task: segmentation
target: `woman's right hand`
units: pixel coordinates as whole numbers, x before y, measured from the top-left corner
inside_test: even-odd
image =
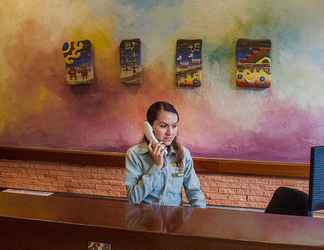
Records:
[[[164,156],[165,148],[166,146],[162,143],[153,144],[151,141],[148,145],[148,149],[151,157],[152,157],[153,161],[158,167],[162,168],[164,163]]]

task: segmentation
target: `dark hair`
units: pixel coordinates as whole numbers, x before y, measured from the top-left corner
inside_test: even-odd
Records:
[[[163,101],[159,101],[152,104],[147,111],[146,116],[147,121],[153,126],[154,121],[157,120],[159,115],[161,111],[165,111],[173,113],[177,115],[177,117],[179,122],[179,116],[178,112],[175,107],[171,104],[167,102]],[[180,143],[177,142],[176,137],[171,144],[174,148],[176,152],[176,161],[179,167],[183,167],[183,159],[184,155],[183,148]]]
[[[157,120],[159,114],[162,110],[174,113],[177,115],[178,120],[179,122],[179,115],[177,111],[173,105],[167,102],[161,101],[159,101],[152,104],[147,111],[146,116],[147,121],[153,126],[154,121]]]

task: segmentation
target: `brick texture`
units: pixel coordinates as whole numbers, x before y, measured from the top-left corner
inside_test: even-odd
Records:
[[[13,188],[57,192],[64,192],[121,197],[125,198],[126,194],[124,184],[124,169],[116,168],[110,168],[114,166],[101,167],[78,165],[70,165],[62,163],[40,162],[24,161],[0,160],[0,187],[7,188]],[[251,176],[233,175],[199,175],[201,185],[209,205],[228,206],[250,208],[265,208],[270,200],[275,189],[281,186],[293,187],[308,193],[308,180],[302,179]]]

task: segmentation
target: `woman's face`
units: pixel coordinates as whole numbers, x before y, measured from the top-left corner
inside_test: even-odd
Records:
[[[172,143],[174,139],[177,135],[178,129],[178,119],[177,114],[170,112],[162,110],[159,114],[157,119],[153,123],[153,130],[155,135],[158,140],[168,146]]]

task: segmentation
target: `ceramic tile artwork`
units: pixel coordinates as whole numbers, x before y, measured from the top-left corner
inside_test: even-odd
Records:
[[[91,83],[94,79],[92,48],[91,42],[88,40],[81,41],[75,41],[65,42],[63,45],[63,51],[65,66],[66,74],[66,78],[67,84],[72,85],[87,84]]]
[[[120,44],[120,64],[121,68],[120,77],[122,83],[129,85],[138,85],[142,83],[143,81],[143,68],[141,64],[141,43],[140,39],[132,39],[130,40],[122,40]]]
[[[111,250],[111,244],[101,242],[97,242],[89,241],[88,244],[88,250]]]
[[[249,88],[266,88],[270,87],[271,83],[271,59],[270,55],[271,49],[271,40],[260,40],[238,39],[236,46],[236,60],[237,64],[236,77],[236,84],[238,87]]]
[[[202,76],[202,59],[201,55],[202,51],[202,40],[199,39],[195,40],[187,40],[181,39],[177,41],[176,48],[176,79],[178,87],[197,87],[201,86]]]

